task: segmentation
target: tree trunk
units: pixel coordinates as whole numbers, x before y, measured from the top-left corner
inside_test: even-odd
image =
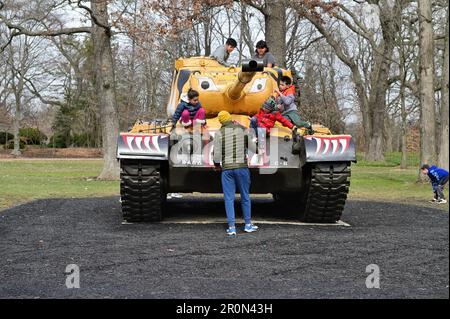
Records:
[[[210,56],[211,54],[211,28],[212,12],[212,8],[208,9],[205,15],[205,19],[203,23],[204,33],[204,40],[205,56]]]
[[[395,21],[396,15],[401,13],[401,4],[397,3],[390,4],[386,2],[383,6],[380,6],[380,23],[383,37],[380,44],[374,52],[374,66],[371,75],[371,89],[369,101],[369,105],[371,126],[370,138],[368,148],[365,159],[371,161],[384,161],[383,146],[383,138],[384,124],[386,113],[386,96],[389,85],[388,81],[395,40],[395,34],[399,31]]]
[[[21,119],[20,96],[18,101],[16,96],[15,108],[15,112],[13,120],[13,127],[14,143],[14,147],[11,153],[11,154],[15,156],[19,156],[21,155],[20,146],[20,136],[19,138],[20,122]]]
[[[444,58],[443,67],[443,71],[441,87],[441,104],[440,113],[441,123],[440,146],[440,151],[438,161],[439,166],[449,171],[449,16],[447,10],[447,20],[446,29]]]
[[[91,2],[92,11],[98,22],[103,26],[99,26],[93,19],[92,24],[92,32],[94,51],[94,61],[95,83],[97,91],[97,101],[100,108],[102,131],[102,136],[103,158],[104,159],[103,168],[98,178],[105,180],[113,180],[119,178],[119,166],[116,157],[117,139],[119,131],[119,123],[117,113],[117,106],[115,90],[114,67],[111,45],[111,34],[110,29],[104,26],[108,25],[108,20],[107,1]]]
[[[383,135],[385,118],[387,81],[389,66],[388,62],[384,60],[384,57],[379,54],[375,53],[379,62],[375,62],[372,81],[371,93],[369,99],[370,131],[367,135],[369,136],[368,144],[368,149],[365,155],[365,160],[370,161],[384,161],[383,146]]]
[[[242,56],[243,54],[242,49],[243,45],[242,41],[244,41],[246,45],[247,45],[249,50],[250,56],[253,55],[254,51],[254,45],[252,41],[250,28],[249,25],[247,18],[247,13],[246,4],[242,2],[240,2],[241,6],[241,40],[239,44],[241,48],[240,51],[240,58],[239,65],[242,61]]]
[[[436,127],[434,91],[434,49],[431,10],[431,0],[418,0],[418,11],[420,30],[420,42],[419,46],[420,58],[420,132],[421,164],[434,164],[436,160],[436,143],[435,139],[436,133]]]
[[[400,93],[401,113],[401,161],[400,168],[402,169],[406,169],[407,167],[407,114],[405,100],[405,95],[404,76],[402,76],[402,81],[400,89]]]
[[[20,145],[20,137],[19,135],[22,117],[22,97],[24,86],[24,81],[23,74],[18,73],[14,68],[14,63],[11,59],[12,77],[12,87],[14,95],[15,101],[15,106],[13,122],[14,147],[11,154],[15,156],[21,156]],[[21,72],[24,72],[24,61],[27,60],[23,57],[21,62],[21,66],[20,68]],[[16,85],[16,79],[19,79]],[[11,57],[12,60],[12,54]]]
[[[265,39],[269,48],[271,53],[274,55],[277,65],[281,67],[285,67],[286,61],[286,10],[285,1],[281,0],[266,0],[266,6],[264,15],[265,17]]]
[[[384,143],[383,152],[388,153],[393,152],[393,136],[394,120],[393,120],[388,116],[385,117],[385,118],[383,130],[383,139]]]

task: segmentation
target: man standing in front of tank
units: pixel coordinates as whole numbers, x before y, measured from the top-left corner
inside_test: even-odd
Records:
[[[245,128],[238,123],[234,122],[229,112],[225,111],[221,111],[218,115],[219,122],[221,123],[221,128],[214,137],[214,164],[216,169],[221,169],[221,179],[228,225],[227,232],[229,236],[236,236],[234,201],[237,187],[241,196],[241,206],[245,223],[244,232],[254,232],[259,228],[251,223],[251,202],[249,193],[250,191],[250,172],[248,168],[246,154],[249,147],[252,151],[256,151],[256,144],[245,132]]]

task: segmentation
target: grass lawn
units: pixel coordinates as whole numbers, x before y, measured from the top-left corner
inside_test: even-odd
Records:
[[[0,160],[0,210],[22,203],[36,199],[47,198],[74,197],[90,197],[116,195],[119,193],[119,182],[99,181],[95,179],[101,169],[102,164],[101,160],[20,160],[4,161]],[[352,174],[349,198],[355,200],[365,200],[382,201],[415,204],[431,207],[437,207],[448,210],[448,204],[439,206],[427,203],[433,197],[430,184],[417,183],[418,171],[418,157],[412,153],[409,160],[410,168],[403,170],[399,168],[400,158],[399,153],[391,153],[386,155],[386,162],[364,162],[358,154],[359,160],[357,164],[352,165]],[[448,189],[446,195],[448,199]]]
[[[0,161],[0,210],[35,199],[66,197],[83,197],[106,196],[119,193],[119,183],[112,181],[99,181],[95,179],[101,170],[102,164],[102,160],[32,160]]]
[[[430,183],[422,183],[418,182],[420,161],[418,154],[414,153],[408,154],[408,169],[400,169],[401,153],[394,152],[385,154],[385,161],[381,162],[372,162],[364,161],[362,153],[357,155],[358,163],[352,165],[352,171],[351,184],[349,198],[360,200],[368,200],[394,202],[413,204],[429,207],[437,207],[448,211],[448,204],[442,205],[436,205],[427,202],[433,198],[433,195]],[[448,200],[448,186],[444,191]]]

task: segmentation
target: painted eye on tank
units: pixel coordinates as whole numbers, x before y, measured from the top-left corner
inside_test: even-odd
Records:
[[[202,89],[207,90],[210,86],[209,82],[207,81],[202,81],[201,84]]]
[[[203,76],[199,76],[201,77],[197,77],[198,82],[201,89],[207,91],[218,91],[218,89],[214,82],[215,81],[211,78]]]
[[[263,91],[266,87],[267,78],[258,78],[254,80],[251,88],[249,91],[249,93],[255,93]]]

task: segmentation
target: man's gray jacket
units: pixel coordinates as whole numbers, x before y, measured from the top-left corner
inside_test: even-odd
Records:
[[[230,65],[227,61],[229,57],[230,54],[227,51],[225,45],[221,45],[223,46],[220,46],[215,50],[211,56],[212,57],[216,59],[219,63],[225,66],[230,66]]]

